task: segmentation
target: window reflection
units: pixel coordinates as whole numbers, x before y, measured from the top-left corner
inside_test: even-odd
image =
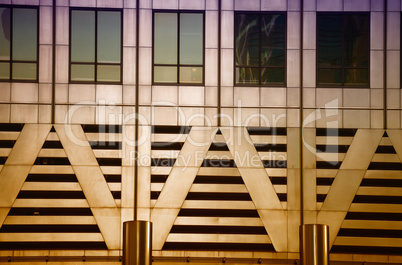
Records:
[[[37,73],[38,25],[38,8],[2,7],[0,9],[0,80],[10,80],[33,81],[37,80]]]
[[[186,12],[180,13],[172,12],[168,13],[164,12],[154,12],[154,53],[153,60],[154,64],[153,71],[153,83],[178,84],[199,84],[203,83],[204,37],[203,13],[190,13]]]

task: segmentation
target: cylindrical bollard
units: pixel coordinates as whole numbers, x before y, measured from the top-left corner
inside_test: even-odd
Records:
[[[123,265],[151,265],[152,261],[152,223],[148,221],[128,221],[123,223]]]
[[[319,224],[307,224],[300,226],[300,259],[302,265],[329,265],[329,228],[327,225]]]

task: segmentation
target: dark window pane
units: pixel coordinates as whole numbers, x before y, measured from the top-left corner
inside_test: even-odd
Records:
[[[243,68],[237,67],[236,70],[236,84],[259,84],[259,68]]]
[[[235,59],[236,65],[247,66],[245,65],[255,66],[259,66],[259,57],[260,53],[259,48],[259,36],[260,32],[259,27],[259,16],[251,14],[236,14],[235,21]]]
[[[177,83],[177,67],[175,66],[172,67],[168,66],[155,66],[154,69],[154,82],[161,83]]]
[[[180,52],[179,50],[180,58],[180,64],[202,64],[203,60],[203,15],[199,14],[181,13],[180,16]]]
[[[344,46],[345,66],[347,67],[368,67],[369,35],[369,15],[346,15],[345,18],[345,48]]]
[[[13,11],[13,44],[12,55],[14,60],[36,61],[37,57],[37,9],[18,8],[14,8]]]
[[[9,63],[5,63],[1,62],[0,65],[0,79],[10,79],[10,65]]]
[[[317,14],[317,51],[318,67],[341,66],[342,62],[342,28],[343,22],[342,15],[337,15]]]
[[[178,29],[177,14],[173,13],[155,13],[154,20],[154,64],[177,64],[177,33]]]
[[[285,69],[283,68],[262,68],[261,77],[261,83],[263,84],[278,85],[282,85],[284,84],[285,76]]]
[[[21,80],[36,80],[37,67],[36,63],[13,63],[12,66],[12,79]]]
[[[338,86],[342,84],[342,71],[339,67],[338,69],[318,69],[318,73],[317,71],[318,76],[317,79],[318,85],[326,85],[330,86],[333,85]]]
[[[9,60],[10,58],[10,20],[11,22],[10,15],[10,9],[8,8],[0,8],[0,60]],[[1,72],[0,75],[2,76]]]
[[[285,27],[285,15],[273,14],[275,15],[266,15],[262,16],[261,23],[261,65],[266,66],[285,66],[285,38],[286,34]]]
[[[71,62],[95,62],[95,11],[73,10],[71,17]],[[76,79],[72,73],[72,79]]]
[[[104,82],[120,82],[120,66],[118,65],[98,65],[97,68],[97,81]]]
[[[203,74],[202,71],[202,67],[180,67],[180,73],[179,71],[180,77],[180,83],[202,83],[202,78]]]
[[[71,67],[71,80],[74,81],[84,81],[91,82],[95,81],[95,66],[93,65],[88,65],[72,64]]]
[[[120,63],[121,59],[120,53],[121,53],[121,12],[105,11],[99,11],[98,14],[97,29],[98,27],[97,38],[98,44],[97,57],[97,61],[101,63]]]
[[[350,86],[354,86],[358,85],[361,86],[368,85],[368,69],[345,69],[344,72],[344,82],[345,86],[350,85]]]

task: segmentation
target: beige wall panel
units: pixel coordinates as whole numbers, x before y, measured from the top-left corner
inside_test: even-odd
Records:
[[[156,209],[154,208],[151,212],[151,221],[153,224],[153,231],[152,236],[153,234],[152,242],[153,246],[152,247],[153,250],[161,250],[167,238],[173,224],[181,208],[160,208]]]
[[[205,9],[205,0],[192,0],[194,1],[179,0],[179,9],[184,9],[201,10]]]
[[[261,0],[261,10],[264,11],[286,11],[287,8],[286,1],[276,0]]]
[[[209,225],[214,226],[218,225],[237,226],[263,226],[261,219],[257,218],[241,218],[219,217],[186,217],[182,216],[182,217],[178,216],[174,224],[177,225]]]
[[[399,196],[401,193],[402,195],[402,189],[400,188],[386,188],[368,187],[359,187],[359,188],[356,194],[358,195],[362,195],[381,196]]]
[[[260,116],[259,109],[255,108],[236,108],[234,111],[234,125],[237,126],[250,126],[255,127],[260,126]]]
[[[169,105],[178,104],[178,87],[176,86],[153,86],[152,89],[152,104],[155,105]]]
[[[16,242],[33,241],[39,242],[57,241],[61,242],[78,241],[76,242],[85,241],[104,241],[100,233],[0,233],[0,241],[11,242]]]
[[[401,106],[400,101],[400,90],[399,88],[391,89],[388,88],[387,91],[387,108],[398,108]]]
[[[110,124],[108,125],[115,124],[122,124],[123,122],[123,108],[120,106],[116,106],[112,105],[110,106],[106,106],[102,105],[104,106],[97,106],[95,107],[96,123],[99,124]]]
[[[7,132],[3,131],[1,132],[0,133],[0,140],[17,140],[18,136],[19,138],[20,132]]]
[[[298,252],[299,250],[299,240],[296,239],[299,238],[300,215],[300,211],[289,211],[287,212],[288,218],[288,251],[291,252]]]
[[[221,87],[221,105],[224,106],[233,106],[233,100],[234,94],[233,96],[234,91],[233,87]]]
[[[402,222],[398,221],[381,221],[363,220],[365,221],[359,220],[344,220],[342,226],[342,228],[363,229],[376,229],[383,230],[381,229],[388,230],[386,229],[398,230],[402,230]]]
[[[273,107],[286,106],[286,88],[280,88],[262,87],[261,90],[261,107]],[[235,99],[235,105],[236,103],[236,97]]]
[[[399,11],[397,12],[388,12],[387,15],[387,50],[399,50],[400,48],[400,9],[392,11]],[[389,68],[388,71],[390,70]]]
[[[139,39],[139,46],[142,47],[152,47],[152,31],[153,33],[152,24],[152,10],[150,9],[140,9],[139,19],[140,19],[139,23],[140,27],[139,34],[140,34]]]
[[[357,246],[367,246],[388,247],[401,247],[402,245],[402,239],[398,238],[368,238],[346,237],[338,237],[335,241],[335,245]]]
[[[401,161],[397,155],[395,154],[375,154],[373,157],[372,162],[395,162],[400,163]]]
[[[52,102],[52,85],[50,84],[39,84],[39,103],[47,103],[51,104]]]
[[[261,210],[257,209],[267,231],[269,237],[274,247],[277,252],[284,252],[288,251],[288,232],[287,213],[283,210]]]
[[[383,101],[384,96],[383,89],[371,89],[371,107],[374,108],[383,108],[384,100]]]
[[[8,104],[0,104],[0,122],[9,123],[10,121],[10,114],[11,106]]]
[[[55,75],[55,79],[56,83],[68,83],[69,79],[68,75],[69,71],[69,63],[68,65],[69,59],[69,47],[67,46],[56,46],[56,56]],[[67,28],[67,25],[64,26]],[[68,13],[68,8],[67,11]],[[68,35],[68,30],[67,33]]]
[[[49,166],[47,165],[43,166],[37,165],[33,165],[30,171],[30,173],[35,174],[73,174],[74,172],[71,166]]]
[[[202,126],[205,124],[211,125],[208,119],[207,120],[204,114],[204,108],[201,108],[189,107],[187,108],[180,108],[179,111],[179,125],[192,126]]]
[[[149,126],[140,126],[138,131],[139,135],[138,141],[139,163],[140,166],[151,166],[151,162],[149,158],[149,157],[151,153],[151,127]],[[130,142],[131,146],[134,146],[135,144],[134,142]]]
[[[316,49],[316,13],[314,12],[304,12],[303,35],[303,49],[312,50]],[[313,71],[314,68],[304,68],[304,69],[309,71]],[[301,24],[297,21],[297,25]]]
[[[290,107],[299,107],[300,105],[300,88],[296,87],[289,87],[291,84],[288,83],[287,92],[287,106]],[[289,75],[289,73],[290,69],[288,72],[288,77]],[[299,86],[299,82],[297,82],[297,86],[298,84]],[[295,86],[296,84],[296,83],[294,84]],[[297,69],[296,71],[298,72]],[[297,64],[296,62],[295,64]]]
[[[150,167],[139,167],[138,170],[138,207],[145,208],[149,208],[150,206],[150,202],[151,182],[151,172]]]
[[[387,9],[389,11],[398,11],[398,13],[401,9],[401,2],[398,0],[388,0],[388,4]]]
[[[329,106],[333,107],[337,106],[341,107],[343,104],[343,91],[342,89],[330,88],[318,88],[316,89],[317,93],[316,97],[317,99],[317,107],[324,107]]]
[[[178,4],[179,0],[153,0],[153,8],[156,9],[178,9]]]
[[[12,149],[10,148],[1,148],[0,151],[0,157],[8,157],[8,156],[10,153]],[[3,166],[2,164],[1,166]],[[1,168],[0,170],[1,172]]]
[[[221,32],[224,33],[221,37],[221,48],[226,49],[233,49],[234,47],[234,41],[233,43],[234,35],[234,12],[232,11],[222,11],[221,14]],[[222,10],[226,10],[224,9],[222,8]]]
[[[370,105],[370,89],[352,89],[348,88],[350,89],[344,89],[343,92],[343,96],[344,100],[343,103],[344,107],[363,107],[368,108]]]
[[[380,170],[381,174],[377,174],[380,172],[374,171],[367,171],[364,177],[365,178],[371,178],[386,179],[393,178],[398,179],[402,179],[402,175],[397,171],[392,171],[384,170],[386,171],[381,171]],[[388,131],[387,132],[388,134]]]
[[[11,99],[11,84],[9,83],[0,83],[0,102],[9,102]]]
[[[305,69],[303,72],[303,87],[315,87],[316,83],[316,71],[315,73],[316,65],[316,57],[315,50],[304,50],[303,53],[303,69]]]
[[[261,109],[260,124],[261,127],[286,127],[286,121],[287,123],[286,114],[286,109]]]
[[[393,129],[400,129],[401,127],[401,114],[399,110],[397,111],[392,111],[388,110],[387,113],[387,122],[388,128]]]
[[[69,103],[76,103],[85,104],[94,103],[96,99],[96,89],[95,85],[89,84],[70,84],[69,87]]]
[[[251,209],[255,210],[255,204],[251,201],[216,201],[210,200],[206,201],[190,200],[185,200],[181,208],[184,209]]]
[[[46,191],[74,191],[81,191],[81,187],[80,187],[79,183],[66,183],[40,182],[25,182],[21,188],[21,190],[36,190],[41,191],[39,190]]]
[[[370,31],[370,37],[371,35],[370,44],[370,48],[374,50],[381,50],[383,49],[384,45],[383,36],[384,38],[384,13],[382,12],[371,12],[370,21],[370,26],[371,24]],[[382,2],[384,1],[372,1],[375,2]],[[377,75],[376,78],[371,78],[373,79],[377,79]],[[382,3],[382,7],[384,4]],[[383,53],[382,51],[380,52]]]
[[[122,67],[123,75],[123,81],[122,79],[123,84],[135,84],[136,79],[135,81],[136,73],[135,75],[136,67],[135,63],[136,59],[136,52],[134,47],[123,47],[123,55],[124,53],[123,60],[123,69]]]
[[[217,99],[218,95],[217,91],[217,87],[207,87],[206,85],[205,90],[205,106],[217,106]]]
[[[303,134],[302,138],[303,144],[303,154],[302,152],[303,158],[303,168],[312,169],[316,168],[316,146],[315,142],[316,138],[316,130],[313,128],[303,128]]]
[[[387,87],[390,88],[399,88],[400,86],[400,52],[398,49],[397,51],[393,50],[391,51],[387,51],[387,76],[386,74],[387,82]]]
[[[341,170],[346,169],[357,169],[366,170],[376,150],[384,132],[383,130],[369,130],[359,129],[356,133],[354,138],[350,146],[343,162],[340,168]]]
[[[72,166],[98,166],[98,164],[87,139],[81,126],[82,125],[56,125],[54,126],[62,144],[64,149],[68,156]]]
[[[320,224],[325,224],[329,226],[330,227],[329,232],[329,241],[330,249],[332,246],[336,238],[342,223],[345,218],[347,213],[347,209],[344,211],[320,211],[317,216],[317,223]]]
[[[38,102],[39,97],[39,93],[38,84],[32,83],[12,83],[11,86],[11,102],[16,103],[34,103]]]
[[[221,50],[221,85],[224,86],[233,86],[234,78],[234,68],[233,70],[234,64],[234,58],[233,49],[226,49],[226,48]]]
[[[56,11],[56,44],[59,45],[68,45],[69,43],[69,31],[68,27],[69,23],[69,8],[67,7],[61,7],[57,4]]]
[[[25,165],[32,166],[51,128],[51,125],[26,124],[22,130],[5,164],[6,165]]]
[[[240,174],[237,168],[220,168],[219,171],[222,175],[229,176],[240,176]],[[212,168],[205,167],[201,167],[199,170],[198,174],[201,175],[212,176],[216,175],[216,169]]]
[[[97,0],[97,7],[108,8],[123,8],[123,0],[117,0],[113,1],[105,0]]]
[[[104,239],[108,249],[121,249],[120,234],[121,231],[120,226],[120,210],[116,207],[114,208],[90,208],[93,214]]]
[[[96,97],[96,103],[101,104],[122,104],[122,86],[120,85],[96,85],[96,93],[95,91]]]
[[[218,12],[216,11],[206,11],[205,14],[205,48],[208,49],[213,48],[217,48],[218,46]]]
[[[383,80],[384,78],[384,69],[383,65],[384,61],[383,62],[384,55],[383,51],[371,51],[370,54],[370,61],[371,59],[370,68],[370,76],[376,78],[370,78],[370,87],[371,89],[376,88],[383,88],[384,84]],[[383,102],[381,102],[382,106]]]
[[[299,112],[301,112],[297,109],[287,109],[287,126],[290,127],[299,127],[300,121]]]
[[[151,85],[152,83],[152,48],[140,48],[139,59],[140,64],[141,66],[139,69],[139,79],[138,81],[140,85]],[[149,24],[151,24],[150,21]]]
[[[371,1],[371,11],[383,11],[384,9],[384,5],[383,1]]]
[[[19,225],[28,224],[47,224],[51,225],[54,224],[58,225],[63,224],[96,224],[96,222],[93,216],[76,216],[68,218],[64,216],[8,216],[5,221],[4,224],[14,224]]]
[[[218,72],[217,66],[218,50],[216,49],[206,49],[205,52],[205,69],[204,67],[205,75],[205,86],[216,86],[217,84],[217,70]]]
[[[401,205],[393,204],[368,204],[364,203],[366,204],[352,204],[350,207],[349,211],[352,212],[369,212],[398,213],[402,212],[402,207]]]
[[[185,234],[179,233],[181,234],[169,234],[169,235],[166,241],[169,242],[200,242],[223,243],[267,243],[267,244],[271,243],[267,235],[236,235],[214,234]]]
[[[157,125],[177,125],[178,123],[178,109],[174,107],[154,107],[152,110],[152,124]]]
[[[235,10],[260,10],[260,0],[243,1],[241,0],[234,0],[234,4]]]
[[[232,184],[227,184],[223,185],[219,184],[193,184],[189,192],[212,192],[233,193],[248,193],[248,191],[244,185]]]
[[[192,106],[200,106],[204,105],[204,92],[205,88],[203,87],[193,86],[189,87],[183,86],[179,86],[178,89],[179,93],[178,95],[179,101],[179,105]]]
[[[139,89],[139,104],[142,105],[150,105],[151,103],[151,94],[152,89],[151,86],[140,86]],[[135,104],[134,97],[133,98],[130,104]],[[123,102],[125,102],[125,97],[123,97]],[[134,89],[133,90],[134,92]]]
[[[306,210],[312,211],[317,210],[316,201],[317,188],[316,183],[316,170],[312,169],[303,169],[303,209]]]
[[[321,1],[317,1],[317,11],[343,11],[343,0],[319,0]]]
[[[133,47],[136,43],[136,36],[135,32],[136,26],[136,10],[134,9],[128,9],[125,5],[125,9],[123,11],[123,46]]]
[[[41,149],[38,155],[38,157],[67,157],[67,156],[63,149]]]
[[[68,95],[69,91],[68,84],[56,84],[55,88],[55,103],[68,103]]]
[[[52,46],[50,45],[39,45],[39,82],[47,83],[51,83],[52,81]]]
[[[287,49],[294,49],[296,50],[300,48],[300,12],[288,12],[287,15]],[[290,50],[288,50],[288,57],[292,57],[295,55],[293,54],[289,54]],[[288,81],[289,83],[289,78]]]
[[[355,0],[344,0],[344,10],[342,11],[370,11],[371,7],[371,1],[369,0],[353,1]]]
[[[135,155],[134,151],[135,139],[135,130],[134,126],[133,126],[126,125],[122,127],[122,166],[133,166],[134,164]]]
[[[64,199],[50,199],[52,200],[46,199],[16,199],[13,205],[13,207],[38,207],[39,205],[42,207],[66,207],[73,208],[77,207],[82,208],[88,208],[89,206],[87,200],[83,199],[72,199],[68,200]]]

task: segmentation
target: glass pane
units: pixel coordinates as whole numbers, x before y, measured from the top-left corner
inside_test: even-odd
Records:
[[[345,69],[344,73],[345,77],[344,84],[345,86],[349,85],[354,86],[367,86],[368,84],[368,69]]]
[[[345,66],[354,67],[368,67],[369,41],[369,15],[345,15],[345,48],[344,52],[345,58]]]
[[[286,82],[284,82],[285,78],[285,69],[283,68],[262,68],[261,79],[261,83],[263,84],[278,85],[282,85]]]
[[[203,73],[203,68],[201,67],[180,67],[180,71],[179,73],[180,75],[179,80],[180,78],[180,83],[202,83],[202,78],[203,76],[202,71]]]
[[[178,35],[177,30],[178,30],[177,19],[177,14],[173,13],[155,13],[154,22],[154,64],[177,64],[177,39]]]
[[[95,78],[95,66],[93,65],[84,65],[72,64],[71,67],[71,80],[74,81],[89,81],[93,82]]]
[[[266,15],[262,16],[261,23],[261,65],[270,66],[285,66],[285,39],[286,34],[285,25],[285,15],[274,14],[276,15]]]
[[[71,14],[71,62],[95,62],[95,11],[73,10]]]
[[[37,9],[17,8],[13,8],[13,22],[12,20],[13,31],[12,35],[13,41],[13,47],[12,52],[13,60],[37,61]]]
[[[37,67],[36,63],[13,63],[12,66],[12,79],[15,80],[36,80],[37,72]]]
[[[116,65],[98,65],[97,68],[97,81],[104,82],[120,82],[120,66]]]
[[[203,64],[203,14],[197,14],[181,13],[180,16],[180,64]]]
[[[238,68],[240,67],[236,68],[236,84],[259,84],[259,68]]]
[[[98,39],[97,61],[103,63],[120,63],[121,59],[121,13],[112,11],[98,11],[98,30],[97,41]]]
[[[318,66],[321,67],[337,66],[341,66],[342,62],[342,15],[337,15],[317,14],[317,52]]]
[[[157,83],[177,83],[177,67],[159,66],[155,66],[154,69],[154,82]]]
[[[6,80],[10,79],[10,64],[8,63],[0,63],[0,79],[8,79]]]
[[[0,56],[0,60],[9,60],[10,58],[10,9],[8,8],[0,8]]]
[[[318,69],[317,75],[318,85],[322,85],[329,86],[331,85],[338,86],[342,85],[342,78],[341,69]]]
[[[235,59],[236,65],[241,65],[243,66],[248,65],[259,66],[259,30],[258,15],[248,14],[236,14],[235,21]]]

